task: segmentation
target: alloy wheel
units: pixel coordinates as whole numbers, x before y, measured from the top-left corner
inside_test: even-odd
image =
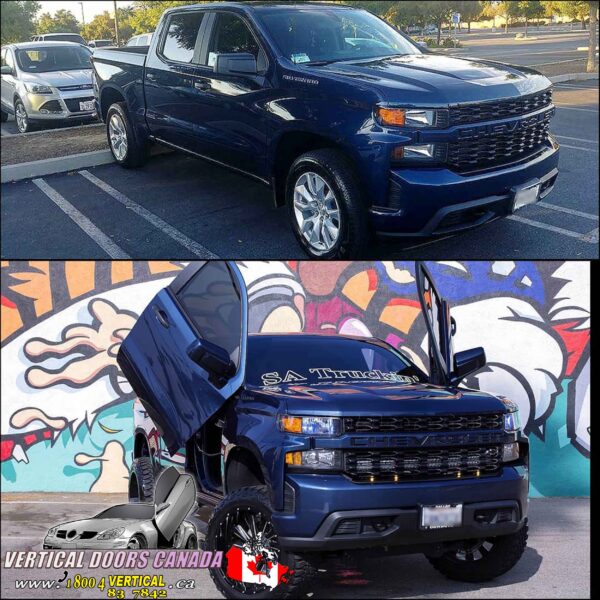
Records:
[[[312,172],[305,172],[297,179],[294,191],[294,213],[299,231],[311,248],[316,254],[324,254],[332,250],[340,237],[341,221],[340,207],[334,192],[326,181],[319,174]]]
[[[21,102],[18,102],[15,109],[15,115],[17,126],[19,131],[23,133],[27,131],[28,123],[28,118],[26,110],[24,106]]]
[[[118,114],[113,114],[110,119],[108,128],[111,147],[116,158],[120,161],[124,160],[127,154],[128,147],[127,134],[123,120],[121,118]]]

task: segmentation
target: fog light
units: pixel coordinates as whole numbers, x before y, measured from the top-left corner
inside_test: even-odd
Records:
[[[507,443],[503,445],[503,451],[502,458],[503,462],[511,462],[517,460],[519,457],[519,444],[516,442],[510,442],[512,443]]]

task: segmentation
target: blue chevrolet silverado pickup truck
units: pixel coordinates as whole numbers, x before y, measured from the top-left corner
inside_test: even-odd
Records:
[[[340,5],[245,2],[179,7],[165,12],[149,47],[96,51],[93,58],[97,110],[107,125],[109,143],[116,161],[129,168],[143,163],[149,143],[157,142],[216,162],[253,177],[271,187],[276,205],[287,205],[294,234],[307,253],[314,258],[363,258],[373,232],[385,236],[438,236],[460,231],[511,213],[550,194],[558,173],[559,146],[548,132],[554,110],[550,80],[533,70],[485,60],[451,57],[427,52],[382,20],[366,11]]]
[[[135,412],[135,439],[129,491],[131,501],[150,501],[161,459],[185,455],[185,468],[197,479],[199,503],[215,507],[208,525],[205,549],[224,552],[223,564],[210,572],[219,590],[228,598],[295,597],[330,553],[424,553],[436,569],[452,579],[473,582],[487,581],[515,566],[526,546],[529,473],[529,444],[520,427],[517,406],[511,400],[468,388],[460,382],[486,365],[483,348],[453,352],[452,339],[457,326],[424,263],[416,264],[417,289],[428,334],[429,374],[389,344],[376,339],[330,335],[296,334],[248,334],[248,298],[241,265],[218,260],[192,263],[151,301],[120,347],[117,361],[142,404]]]

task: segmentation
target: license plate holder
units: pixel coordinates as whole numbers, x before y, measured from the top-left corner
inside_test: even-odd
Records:
[[[421,506],[421,512],[420,525],[421,529],[437,529],[459,527],[462,525],[463,513],[463,504],[456,504],[454,505],[445,505]]]
[[[79,103],[80,111],[93,111],[95,108],[95,103],[92,99],[92,101],[80,101]]]
[[[541,184],[539,180],[534,182],[530,182],[513,189],[514,196],[512,210],[513,213],[525,206],[536,203],[539,199]]]

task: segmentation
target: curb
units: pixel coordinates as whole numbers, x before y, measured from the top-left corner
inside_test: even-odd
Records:
[[[549,77],[550,81],[554,83],[558,83],[568,81],[577,81],[594,80],[598,80],[600,74],[596,73],[573,73],[560,75]]]
[[[15,182],[25,179],[45,176],[69,171],[97,166],[114,162],[111,152],[107,149],[48,159],[10,165],[2,166],[0,170],[1,174],[0,179],[0,183]]]

